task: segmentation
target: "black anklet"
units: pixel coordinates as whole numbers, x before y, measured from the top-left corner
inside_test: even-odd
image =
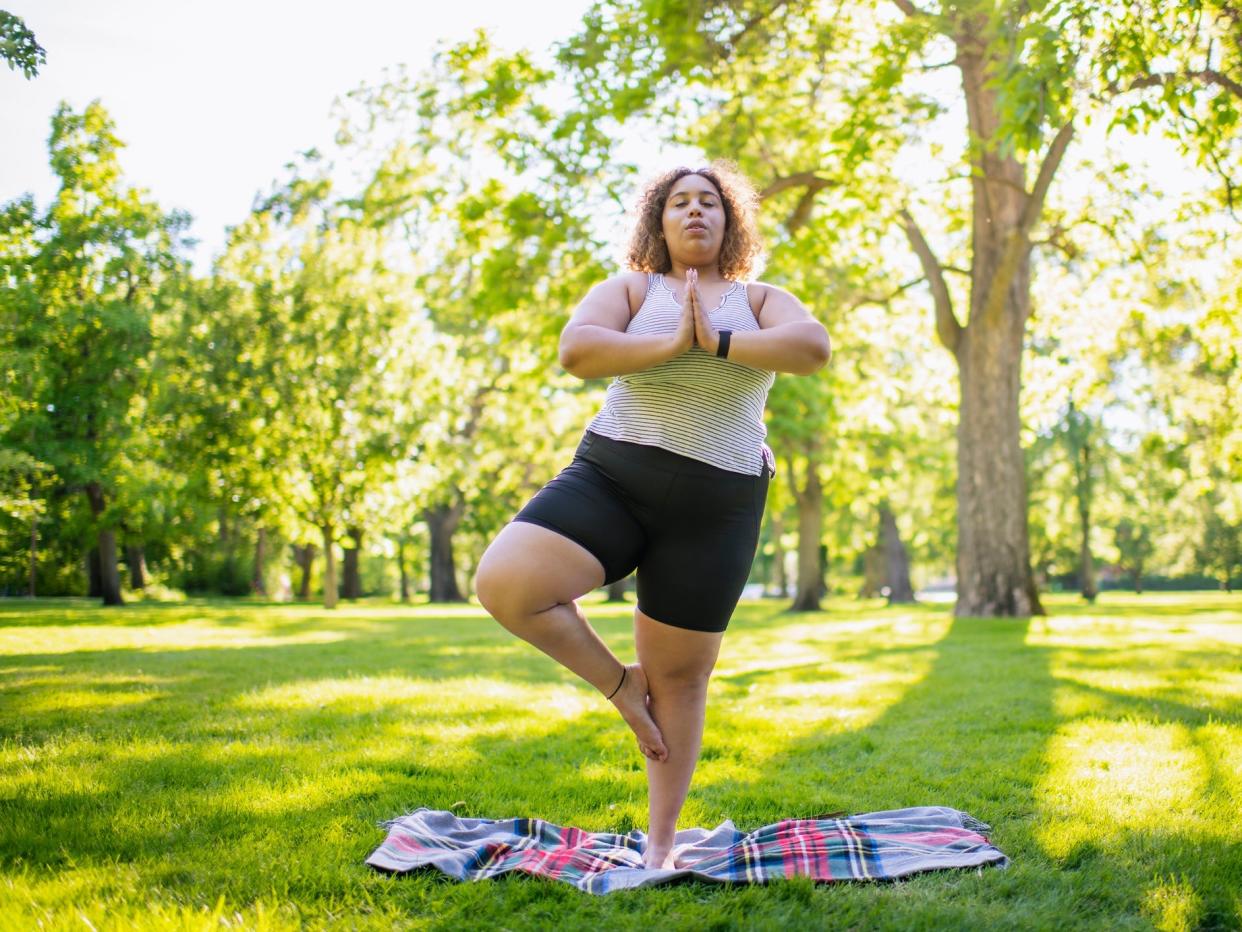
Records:
[[[605,698],[610,701],[616,694],[624,683],[627,671],[627,667],[623,666],[623,670],[621,678],[617,686],[612,693]]]

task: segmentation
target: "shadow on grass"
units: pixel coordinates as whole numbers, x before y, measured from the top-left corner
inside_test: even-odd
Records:
[[[955,619],[945,637],[937,643],[858,651],[844,649],[828,660],[873,661],[932,650],[936,653],[929,672],[872,722],[860,729],[804,735],[763,763],[764,778],[750,783],[702,787],[701,792],[718,798],[721,811],[748,812],[752,799],[785,796],[805,814],[843,809],[853,813],[921,805],[944,805],[962,809],[985,821],[995,820],[1002,839],[1004,816],[1033,808],[1027,777],[1054,729],[1052,710],[1053,681],[1045,650],[1025,646],[1025,621]],[[799,674],[809,679],[820,674],[814,669]]]
[[[933,886],[947,899],[931,906],[925,901],[907,915],[911,922],[928,923],[959,921],[951,906],[955,897],[969,898],[972,924],[1013,923],[1012,900],[1026,900],[1020,924],[1031,928],[1146,924],[1163,909],[1153,878],[1175,877],[1201,928],[1233,928],[1240,918],[1237,878],[1242,876],[1242,850],[1220,838],[1169,825],[1077,845],[1063,859],[1049,856],[1036,834],[1043,815],[1040,781],[1049,770],[1049,743],[1071,719],[1057,714],[1057,698],[1065,688],[1093,693],[1102,701],[1097,714],[1113,721],[1142,716],[1197,727],[1223,719],[1219,712],[1164,698],[1135,697],[1061,680],[1051,672],[1066,650],[1028,643],[1027,621],[958,618],[938,643],[863,651],[837,650],[829,661],[890,659],[904,653],[915,663],[921,650],[936,652],[928,673],[876,719],[856,730],[804,734],[761,763],[761,776],[746,780],[723,779],[693,788],[708,810],[732,817],[745,829],[789,815],[806,816],[839,809],[855,813],[921,805],[944,805],[960,809],[992,825],[990,840],[1010,856],[1013,866],[1006,872],[984,872],[976,885],[969,871],[953,877],[922,875],[908,881],[921,889]],[[1201,798],[1229,799],[1229,776],[1213,765]],[[811,664],[774,671],[797,682],[823,678],[823,669]],[[763,698],[765,670],[729,680],[747,684],[751,701]],[[1209,652],[1171,652],[1172,665],[1207,663]],[[1087,651],[1103,667],[1106,651]]]

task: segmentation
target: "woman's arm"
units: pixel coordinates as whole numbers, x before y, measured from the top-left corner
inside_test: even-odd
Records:
[[[797,299],[785,290],[761,283],[748,286],[748,291],[756,292],[751,305],[759,315],[760,331],[732,332],[727,358],[731,361],[757,368],[802,375],[812,374],[827,364],[831,356],[830,341],[826,330]],[[696,316],[696,330],[699,344],[707,351],[715,353],[719,345],[719,335],[704,313]]]
[[[630,301],[628,285],[637,281],[633,276],[642,273],[627,273],[612,278],[594,287],[577,308],[561,334],[559,356],[562,367],[571,374],[583,379],[607,377],[645,370],[684,352],[692,345],[694,333],[693,310],[688,303],[681,327],[676,333],[653,334],[630,334],[625,332],[630,320]]]

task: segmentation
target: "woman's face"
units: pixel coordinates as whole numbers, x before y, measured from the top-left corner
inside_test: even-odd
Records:
[[[698,267],[718,261],[725,231],[725,216],[721,197],[714,184],[702,175],[690,174],[679,179],[670,190],[663,212],[662,227],[666,244],[671,258],[684,264]]]

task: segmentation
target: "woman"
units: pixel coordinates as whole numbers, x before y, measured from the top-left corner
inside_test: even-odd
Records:
[[[611,701],[634,732],[647,762],[649,790],[648,868],[671,867],[673,838],[701,747],[707,686],[725,629],[750,572],[774,460],[764,442],[763,407],[776,372],[810,374],[825,365],[831,355],[826,330],[786,291],[760,283],[744,284],[761,252],[755,217],[759,199],[749,183],[724,162],[702,170],[674,169],[651,183],[642,195],[628,257],[631,270],[592,288],[560,336],[560,362],[581,379],[613,376],[602,411],[592,420],[571,464],[538,493],[490,545],[479,565],[475,589],[482,604],[502,625],[582,677]],[[637,571],[636,664],[623,665],[595,634],[575,600],[601,586]]]

